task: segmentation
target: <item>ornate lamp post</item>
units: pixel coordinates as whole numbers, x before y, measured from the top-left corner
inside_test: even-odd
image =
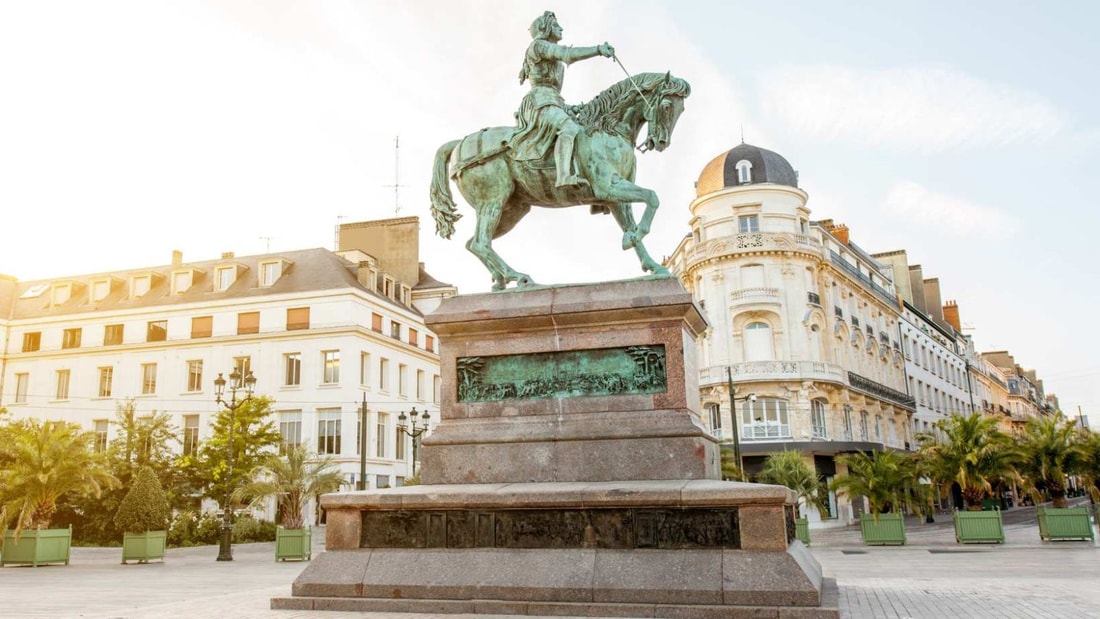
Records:
[[[226,494],[223,506],[223,520],[220,533],[218,561],[233,561],[231,544],[232,528],[232,510],[231,506],[232,482],[234,459],[233,447],[234,441],[235,411],[252,397],[257,380],[250,371],[242,378],[239,368],[234,368],[229,377],[230,398],[228,402],[223,399],[227,381],[220,372],[214,382],[215,388],[216,402],[230,411],[230,422],[227,449],[227,463]],[[238,391],[243,389],[245,393],[242,399],[238,399]]]
[[[417,448],[417,440],[428,428],[430,417],[429,412],[425,411],[420,418],[423,424],[422,426],[418,426],[418,415],[414,405],[408,416],[403,410],[398,417],[398,423],[397,427],[399,431],[412,438],[412,477],[416,476]],[[411,418],[411,429],[406,423]]]
[[[743,481],[745,481],[745,477],[740,445],[740,420],[736,410],[736,401],[749,400],[747,401],[756,402],[756,393],[750,393],[740,399],[735,397],[736,389],[732,380],[732,371],[730,367],[726,367],[727,379],[727,385],[730,400],[731,418],[733,428],[734,454],[738,469]]]

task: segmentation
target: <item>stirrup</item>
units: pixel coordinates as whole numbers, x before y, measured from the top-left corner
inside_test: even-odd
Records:
[[[556,187],[566,187],[585,186],[589,185],[589,182],[581,176],[571,174],[559,179],[556,183]]]

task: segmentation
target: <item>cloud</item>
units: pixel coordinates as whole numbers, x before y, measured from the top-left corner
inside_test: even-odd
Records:
[[[1021,223],[1013,216],[989,207],[972,203],[964,199],[935,192],[911,181],[900,181],[892,187],[883,204],[886,211],[903,218],[912,223],[936,229],[940,232],[962,237],[986,240],[1006,240],[1016,235],[1021,229]]]
[[[979,79],[950,67],[940,66],[913,66],[863,71],[844,67],[825,65],[786,66],[760,76],[762,107],[801,137],[823,140],[839,140],[861,146],[876,146],[924,151],[995,146],[1043,141],[1060,133],[1066,125],[1065,113],[1039,95]]]

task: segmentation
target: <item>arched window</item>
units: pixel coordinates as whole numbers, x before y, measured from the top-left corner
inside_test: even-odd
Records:
[[[738,176],[738,180],[739,184],[752,183],[752,176],[751,172],[752,166],[751,162],[747,160],[741,160],[736,165]]]
[[[769,325],[764,322],[751,322],[745,326],[743,334],[744,355],[745,361],[762,361],[774,359],[774,351],[772,333]]]
[[[825,402],[821,400],[811,400],[811,412],[812,434],[813,438],[818,438],[822,439],[827,438],[827,430],[825,412]]]
[[[778,438],[790,438],[791,434],[787,404],[785,400],[761,397],[754,400],[745,400],[742,404],[741,416],[742,428],[742,435],[746,440]]]

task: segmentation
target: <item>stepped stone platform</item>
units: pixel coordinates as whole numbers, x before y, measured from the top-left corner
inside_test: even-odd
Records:
[[[838,617],[835,584],[823,579],[819,565],[794,535],[794,494],[785,487],[718,481],[718,448],[699,420],[695,339],[707,323],[676,279],[647,279],[594,285],[559,287],[447,299],[426,321],[440,339],[443,386],[440,423],[423,445],[423,486],[325,495],[327,549],[295,580],[290,597],[272,599],[273,609],[654,617]]]

